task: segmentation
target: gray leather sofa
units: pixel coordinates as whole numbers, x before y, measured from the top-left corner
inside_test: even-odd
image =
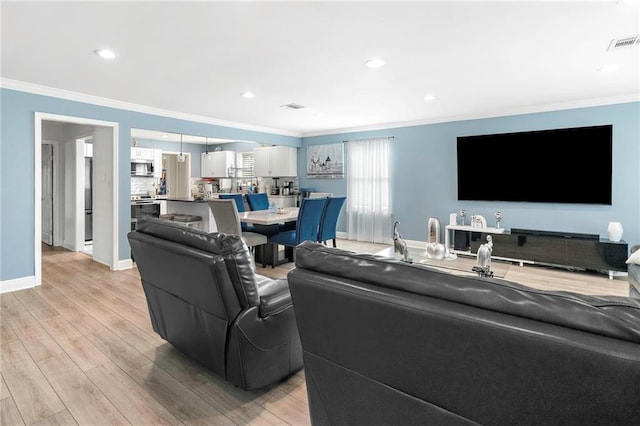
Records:
[[[288,275],[302,346],[311,418],[313,425],[640,425],[640,301],[624,297],[588,297],[566,292],[546,292],[498,279],[459,275],[372,255],[358,254],[305,241],[296,250],[296,267]]]
[[[255,274],[248,249],[239,236],[220,233],[209,234],[156,218],[139,219],[137,230],[129,233],[128,238],[141,278],[147,301],[153,329],[162,337],[184,353],[242,389],[256,389],[276,383],[302,368],[302,352],[287,280],[274,280]]]

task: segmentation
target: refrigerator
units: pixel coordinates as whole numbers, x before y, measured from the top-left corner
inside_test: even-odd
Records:
[[[93,222],[92,213],[93,213],[92,206],[92,157],[85,157],[85,190],[84,194],[85,210],[85,242],[92,241]]]

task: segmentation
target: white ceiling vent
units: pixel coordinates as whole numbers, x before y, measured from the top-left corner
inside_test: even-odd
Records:
[[[624,38],[617,39],[613,39],[608,46],[607,51],[611,51],[636,46],[640,44],[640,35],[636,34],[636,35]]]
[[[281,107],[291,109],[296,110],[300,109],[305,108],[304,106],[296,103],[288,103],[290,104],[281,105]]]

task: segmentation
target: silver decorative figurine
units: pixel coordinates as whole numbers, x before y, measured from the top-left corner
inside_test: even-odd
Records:
[[[409,255],[409,251],[406,243],[400,234],[398,230],[399,221],[395,221],[393,229],[393,235],[394,251],[400,253],[403,257],[402,261],[409,263],[413,263],[412,259],[408,257]]]
[[[499,229],[500,229],[500,222],[502,218],[502,214],[501,211],[496,211],[494,215],[494,216],[496,220],[496,228]]]
[[[461,209],[459,213],[461,217],[461,225],[464,226],[465,226],[465,220],[467,213],[465,209]]]
[[[481,245],[479,249],[478,249],[476,266],[471,269],[481,277],[489,278],[493,277],[493,273],[490,269],[491,265],[491,256],[493,244],[491,235],[487,235],[487,243]]]

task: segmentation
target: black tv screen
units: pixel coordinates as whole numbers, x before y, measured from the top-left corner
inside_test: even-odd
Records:
[[[457,160],[458,200],[473,201],[500,201],[612,205],[612,125],[597,126],[457,137]]]

